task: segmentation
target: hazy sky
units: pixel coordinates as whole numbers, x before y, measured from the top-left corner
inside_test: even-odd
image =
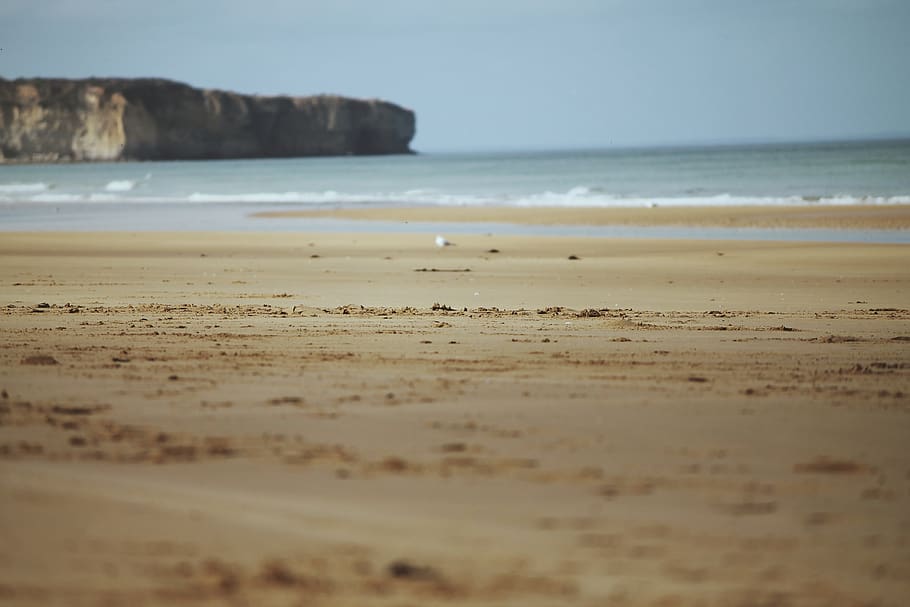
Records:
[[[417,111],[418,131],[413,147],[422,151],[488,149],[591,147],[733,141],[910,135],[910,0],[144,0],[0,0],[0,75],[7,78],[26,76],[159,76],[203,86],[260,94],[337,94],[388,99]]]

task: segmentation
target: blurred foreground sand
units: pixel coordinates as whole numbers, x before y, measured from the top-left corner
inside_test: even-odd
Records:
[[[455,247],[435,248],[432,235],[324,234],[116,234],[3,234],[0,243],[0,600],[3,604],[468,605],[903,605],[910,589],[910,275],[906,246],[462,236]]]

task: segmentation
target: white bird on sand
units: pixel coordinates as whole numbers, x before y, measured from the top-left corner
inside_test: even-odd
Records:
[[[448,246],[454,246],[454,244],[441,235],[436,235],[435,242],[436,246],[441,248]]]

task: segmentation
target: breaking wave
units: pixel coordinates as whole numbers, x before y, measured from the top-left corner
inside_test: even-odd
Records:
[[[737,206],[865,205],[910,204],[910,195],[886,197],[866,196],[787,196],[779,197],[757,196],[736,196],[728,194],[676,197],[666,196],[614,196],[596,187],[576,186],[565,192],[546,192],[523,195],[450,194],[428,189],[416,189],[400,192],[347,193],[330,190],[322,192],[296,192],[236,194],[218,193],[195,193],[186,198],[191,203],[254,203],[328,205],[456,206],[571,207],[590,207]]]
[[[342,206],[465,206],[622,208],[724,206],[885,205],[910,204],[910,195],[888,196],[748,196],[725,194],[699,194],[680,196],[617,196],[597,187],[577,186],[562,192],[547,191],[528,194],[451,193],[435,189],[417,188],[394,192],[341,192],[333,190],[305,192],[290,191],[284,192],[232,193],[196,192],[189,194],[157,194],[144,188],[137,187],[142,180],[118,180],[109,182],[101,191],[75,193],[50,189],[46,184],[10,184],[0,187],[0,202],[164,204],[227,204],[337,207]],[[135,192],[139,189],[144,190],[141,196]]]
[[[14,194],[23,193],[41,192],[49,190],[51,186],[43,182],[36,182],[34,183],[20,183],[0,184],[0,193],[10,193]]]
[[[56,193],[52,194],[41,194],[30,197],[31,201],[43,203],[54,203],[77,202],[83,200],[84,196],[77,194]]]
[[[124,192],[133,190],[136,186],[138,182],[133,180],[116,180],[106,183],[105,190],[109,192]]]

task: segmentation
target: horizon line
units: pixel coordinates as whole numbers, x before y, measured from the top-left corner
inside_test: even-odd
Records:
[[[556,145],[538,144],[519,146],[463,147],[436,147],[422,148],[418,146],[412,146],[414,153],[420,155],[458,153],[511,153],[534,152],[610,151],[670,149],[691,149],[735,147],[757,147],[781,145],[791,146],[808,145],[826,145],[872,143],[893,143],[910,142],[910,132],[905,133],[828,136],[801,138],[741,138],[669,141],[613,144],[612,142],[604,144]]]

